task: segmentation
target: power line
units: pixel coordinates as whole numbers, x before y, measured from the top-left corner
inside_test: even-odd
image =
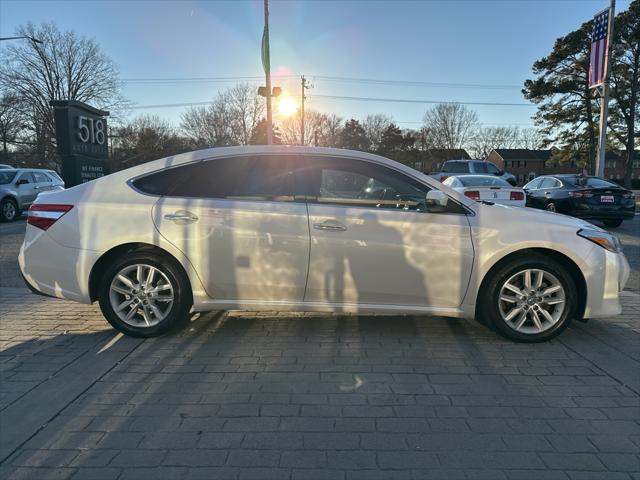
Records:
[[[412,81],[398,80],[390,80],[366,78],[328,76],[316,75],[311,77],[316,79],[335,82],[354,83],[379,84],[391,85],[414,86],[440,87],[453,88],[466,88],[489,89],[520,89],[523,87],[518,85],[484,84],[461,83],[443,82]]]
[[[460,88],[473,89],[487,89],[498,90],[505,89],[509,90],[516,89],[521,89],[522,85],[492,84],[469,83],[439,82],[382,79],[378,79],[362,77],[349,77],[318,75],[310,75],[312,79],[341,83],[353,83],[383,85],[395,85],[425,87]],[[231,76],[229,77],[133,77],[120,79],[125,83],[158,83],[162,84],[181,83],[220,83],[240,81],[261,81],[264,76]],[[277,79],[290,79],[299,78],[299,75],[279,75],[273,77]]]
[[[493,102],[474,102],[458,101],[436,100],[404,99],[387,98],[367,97],[346,96],[314,94],[313,93],[312,98],[321,98],[342,100],[355,101],[369,101],[376,102],[399,103],[433,104],[447,103],[452,104],[471,105],[494,106],[517,106],[536,107],[536,105],[529,103],[515,103]]]

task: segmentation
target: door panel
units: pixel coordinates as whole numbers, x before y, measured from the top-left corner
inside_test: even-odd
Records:
[[[28,183],[16,186],[23,208],[30,206],[30,204],[34,202],[38,192],[35,187],[36,187],[32,174],[29,172],[25,172],[16,177],[16,182],[20,180],[27,180]]]
[[[460,305],[465,294],[473,263],[473,250],[467,218],[463,215],[446,214],[309,204],[309,221],[311,226],[327,224],[344,225],[344,229],[311,229],[311,251],[309,273],[305,301],[333,303],[358,303],[455,307]]]
[[[204,284],[209,296],[217,300],[252,300],[300,302],[303,298],[307,273],[309,250],[309,230],[306,205],[302,203],[284,202],[239,201],[220,199],[165,198],[159,200],[153,210],[154,223],[161,234],[180,249],[190,260]]]

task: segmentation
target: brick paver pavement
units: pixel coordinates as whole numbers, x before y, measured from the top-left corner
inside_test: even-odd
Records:
[[[117,335],[101,317],[98,308],[31,295],[26,289],[0,288],[0,479],[117,479],[378,479],[640,479],[640,295],[625,292],[623,316],[575,324],[558,339],[544,344],[526,345],[506,341],[475,322],[412,316],[403,317],[240,314],[208,314],[196,319],[182,333],[143,341]]]

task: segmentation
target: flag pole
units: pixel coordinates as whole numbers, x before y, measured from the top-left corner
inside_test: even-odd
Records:
[[[613,33],[615,9],[615,0],[611,0],[609,11],[607,36],[608,34],[606,58],[604,77],[602,86],[601,107],[599,127],[598,153],[596,159],[596,176],[604,178],[605,165],[606,141],[607,137],[606,133],[607,127],[608,108],[609,98],[609,81],[611,66],[611,54],[614,37]]]

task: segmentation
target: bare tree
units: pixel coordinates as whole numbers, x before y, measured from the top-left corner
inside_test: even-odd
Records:
[[[372,151],[379,150],[384,132],[391,125],[393,121],[390,116],[382,114],[376,114],[374,115],[367,115],[361,123],[365,133],[365,135],[369,143],[368,149]]]
[[[249,144],[253,132],[264,116],[265,105],[263,99],[257,95],[257,89],[249,83],[243,83],[237,85],[222,93],[219,101],[225,103],[229,113],[229,119],[231,128],[232,140],[233,144],[245,145]]]
[[[182,114],[180,127],[184,134],[189,139],[192,146],[197,149],[221,146],[232,145],[233,143],[231,127],[230,113],[225,102],[218,98],[211,106],[193,107]]]
[[[179,135],[179,130],[166,121],[155,115],[142,115],[126,123],[122,126],[114,129],[112,140],[112,166],[114,170],[126,168],[152,160],[188,151],[189,147],[187,139]]]
[[[473,157],[482,159],[486,158],[493,149],[502,148],[514,148],[518,145],[519,129],[516,127],[496,126],[498,127],[485,127],[477,129],[470,143],[470,147]]]
[[[252,134],[263,118],[264,110],[264,102],[257,94],[256,89],[248,83],[242,83],[218,93],[212,104],[206,107],[193,107],[189,109],[182,115],[180,127],[195,148],[211,147],[229,145],[249,145]]]
[[[20,98],[27,116],[28,129],[35,140],[37,154],[52,159],[54,151],[54,132],[53,113],[48,101],[64,99],[75,100],[89,103],[96,107],[114,111],[122,108],[125,104],[118,79],[118,71],[115,63],[104,54],[94,40],[79,36],[72,31],[60,31],[54,23],[44,23],[38,26],[30,23],[15,30],[17,35],[34,37],[43,40],[42,45],[31,42],[13,42],[0,51],[0,88],[6,93]]]
[[[534,149],[540,149],[545,147],[544,136],[538,129],[534,128],[528,128],[520,130],[518,137],[518,148]]]
[[[431,140],[435,148],[456,149],[465,147],[478,127],[478,118],[476,112],[461,104],[453,103],[443,103],[437,105],[425,113],[424,120],[425,126],[429,132]]]
[[[0,101],[0,137],[2,140],[2,156],[5,160],[9,158],[9,144],[15,145],[20,132],[22,130],[25,120],[19,97],[12,95],[3,95]]]

